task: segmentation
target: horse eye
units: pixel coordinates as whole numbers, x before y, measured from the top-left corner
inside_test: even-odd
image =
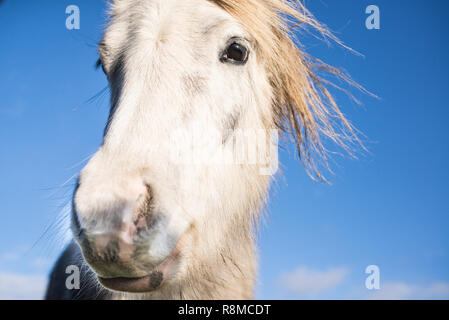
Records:
[[[221,62],[230,62],[236,64],[244,64],[247,62],[249,54],[248,49],[246,48],[242,45],[238,43],[234,42],[228,46],[224,52],[221,57]]]

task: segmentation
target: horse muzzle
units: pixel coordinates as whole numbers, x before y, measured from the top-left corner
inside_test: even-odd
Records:
[[[75,200],[78,199],[75,194],[72,215],[72,232],[81,249],[84,259],[97,275],[100,283],[108,289],[127,292],[146,292],[154,290],[160,287],[172,272],[181,252],[178,243],[180,237],[169,230],[167,216],[157,211],[152,204],[151,190],[148,186],[144,199],[137,202],[123,201],[109,202],[107,206],[98,205],[89,207],[83,206],[81,212]],[[94,208],[89,211],[85,208]]]

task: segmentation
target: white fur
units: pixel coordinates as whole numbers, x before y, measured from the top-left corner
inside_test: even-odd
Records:
[[[264,67],[259,64],[250,38],[241,25],[230,15],[214,4],[204,0],[116,0],[113,4],[111,21],[105,33],[100,52],[104,67],[108,71],[112,95],[111,103],[115,109],[102,145],[80,174],[80,184],[74,200],[81,221],[88,221],[93,217],[98,221],[107,221],[113,214],[127,216],[122,210],[129,210],[128,220],[149,184],[154,192],[155,211],[163,218],[151,238],[149,253],[155,262],[167,257],[183,235],[183,243],[177,269],[160,289],[147,294],[116,296],[127,298],[252,298],[256,267],[253,234],[253,222],[264,203],[269,186],[270,177],[260,173],[261,164],[182,164],[170,161],[173,145],[172,135],[176,130],[192,134],[196,129],[204,137],[212,136],[217,132],[224,132],[231,114],[238,115],[237,130],[269,130],[273,129],[272,94]],[[219,55],[230,37],[243,38],[251,53],[246,65],[240,66],[219,62]],[[232,154],[237,152],[231,142],[223,147]],[[219,139],[211,147],[212,153],[222,147]],[[120,70],[113,73],[114,63],[122,62]]]

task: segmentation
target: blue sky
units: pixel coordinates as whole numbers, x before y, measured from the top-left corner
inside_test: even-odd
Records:
[[[329,46],[307,35],[300,35],[308,52],[333,65],[344,67],[354,79],[379,96],[379,100],[354,92],[364,105],[359,107],[340,92],[335,94],[345,113],[367,137],[365,141],[370,153],[361,153],[358,160],[337,156],[332,166],[336,174],[329,177],[331,185],[317,183],[310,180],[292,152],[281,152],[282,172],[273,189],[268,216],[260,234],[260,275],[255,298],[338,298],[449,298],[449,147],[447,122],[449,118],[449,40],[449,4],[445,1],[409,1],[389,0],[353,1],[307,0],[306,4],[319,20],[323,21],[347,44],[365,56],[361,58],[335,45]],[[65,0],[18,1],[6,0],[0,7],[0,37],[2,41],[0,52],[0,214],[0,298],[39,298],[46,276],[63,243],[53,223],[69,200],[73,187],[73,180],[61,188],[63,183],[75,175],[100,144],[108,110],[108,91],[88,101],[107,85],[104,75],[93,67],[97,58],[96,48],[104,23],[105,1]],[[81,29],[69,31],[65,27],[65,8],[72,3],[81,9]],[[365,267],[376,264],[380,269],[381,289],[375,292],[365,289]],[[365,29],[365,8],[372,3],[380,7],[381,30]]]

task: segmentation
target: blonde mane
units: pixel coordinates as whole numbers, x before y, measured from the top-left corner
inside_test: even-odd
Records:
[[[340,110],[333,97],[323,84],[338,87],[320,77],[315,71],[325,71],[363,90],[362,88],[341,71],[317,59],[311,57],[295,45],[292,31],[296,26],[303,29],[310,28],[316,31],[326,39],[330,39],[344,46],[328,29],[325,25],[319,23],[300,1],[272,0],[210,0],[225,10],[235,18],[243,25],[253,38],[260,62],[265,65],[274,94],[274,99],[273,103],[276,125],[281,131],[294,137],[299,157],[311,177],[322,181],[326,180],[320,171],[320,162],[328,168],[328,152],[323,145],[323,137],[329,139],[352,155],[351,146],[354,142],[363,146],[357,136],[356,131]]]

